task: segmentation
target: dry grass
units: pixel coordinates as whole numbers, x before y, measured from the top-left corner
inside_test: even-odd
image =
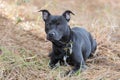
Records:
[[[49,1],[45,0],[44,1],[40,0],[12,0],[8,1],[0,0],[0,33],[1,31],[0,38],[0,79],[3,80],[119,80],[120,78],[120,45],[120,13],[119,15],[120,9],[120,1],[118,0],[91,0],[93,1],[85,0],[81,0],[71,1],[67,0],[63,1],[57,0],[53,0]],[[92,33],[92,34],[96,39],[98,44],[98,48],[93,58],[89,59],[88,58],[87,64],[89,67],[87,70],[81,73],[78,73],[71,77],[60,77],[70,68],[62,66],[61,66],[54,70],[50,70],[48,67],[48,63],[49,59],[47,56],[51,49],[51,43],[46,40],[44,30],[44,24],[41,18],[41,17],[40,13],[36,12],[40,9],[46,9],[50,10],[51,13],[56,14],[62,14],[63,11],[67,9],[72,10],[76,15],[71,17],[72,18],[70,22],[71,27],[74,26],[86,26],[83,28],[85,28]]]

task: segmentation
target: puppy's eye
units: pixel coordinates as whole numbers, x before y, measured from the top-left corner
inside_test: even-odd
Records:
[[[60,25],[59,21],[57,24],[56,22],[56,25]]]
[[[47,23],[48,27],[49,26],[53,23]]]
[[[49,24],[50,23],[46,23],[47,27]]]
[[[49,23],[49,25],[52,25],[52,23]]]

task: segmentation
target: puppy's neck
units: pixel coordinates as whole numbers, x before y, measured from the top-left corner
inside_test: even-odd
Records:
[[[72,31],[69,25],[66,31],[66,33],[64,33],[64,35],[61,39],[60,41],[66,43],[68,43],[71,39]]]

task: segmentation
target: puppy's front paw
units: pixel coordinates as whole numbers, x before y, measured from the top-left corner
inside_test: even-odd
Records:
[[[76,72],[73,70],[69,71],[67,71],[64,76],[66,76],[70,77]]]
[[[80,69],[81,72],[82,70],[82,72],[86,70],[87,68],[88,70],[88,66],[84,65],[82,65]]]
[[[49,65],[50,70],[51,69],[55,69],[59,67],[59,64],[56,63],[56,64],[50,62]]]
[[[56,67],[55,64],[54,64],[50,62],[49,61],[49,65],[48,65],[50,69],[52,69]]]

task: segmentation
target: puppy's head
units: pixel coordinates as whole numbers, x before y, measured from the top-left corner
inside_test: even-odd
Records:
[[[51,15],[51,13],[47,10],[41,10],[38,12],[42,12],[42,17],[45,23],[45,31],[47,35],[47,39],[51,41],[55,41],[53,40],[57,41],[61,40],[62,37],[67,33],[68,29],[69,28],[67,23],[69,22],[70,18],[70,14],[74,14],[73,15],[75,14],[70,11],[71,10],[67,10],[61,15]]]

